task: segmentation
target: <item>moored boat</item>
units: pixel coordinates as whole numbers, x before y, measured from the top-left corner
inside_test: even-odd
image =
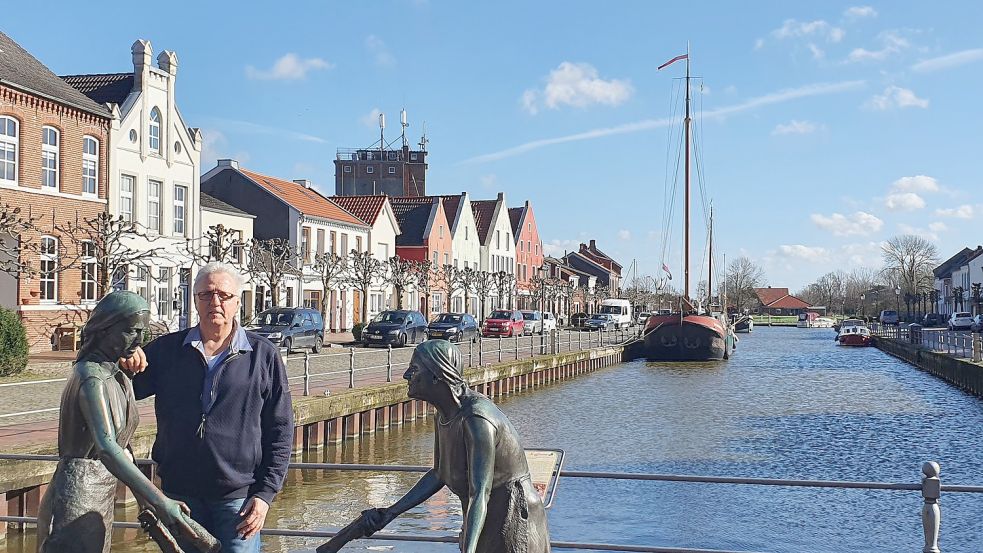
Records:
[[[732,327],[735,333],[749,333],[753,331],[754,323],[752,315],[744,315],[735,319],[732,325]]]
[[[728,359],[733,350],[736,339],[719,319],[711,316],[693,314],[683,315],[677,313],[672,315],[652,316],[648,319],[643,335],[645,356],[648,360],[667,361],[699,361]]]
[[[873,337],[869,329],[866,325],[860,325],[855,325],[842,327],[837,337],[838,344],[846,346],[859,346],[861,347],[873,345]]]

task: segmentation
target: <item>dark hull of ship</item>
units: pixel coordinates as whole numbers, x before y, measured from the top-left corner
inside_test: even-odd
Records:
[[[839,344],[845,346],[861,347],[872,346],[872,337],[856,334],[850,334],[848,335],[843,335],[838,337]]]
[[[681,318],[677,315],[673,316],[658,317],[655,321],[652,317],[647,323],[644,338],[643,356],[649,361],[703,361],[722,360],[729,357],[731,350],[726,329],[715,319],[710,317],[691,315]]]
[[[750,333],[753,327],[753,323],[751,319],[747,317],[742,317],[734,322],[733,328],[735,333]]]

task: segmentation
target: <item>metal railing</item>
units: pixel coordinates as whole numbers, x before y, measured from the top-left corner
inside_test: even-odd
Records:
[[[939,504],[941,492],[958,493],[983,493],[983,486],[959,485],[941,485],[939,464],[930,461],[923,464],[921,470],[923,476],[920,483],[902,483],[818,480],[673,474],[604,472],[563,469],[558,472],[558,478],[575,478],[640,481],[818,488],[831,489],[855,489],[897,491],[919,491],[922,498],[920,511],[924,542],[923,553],[940,553],[939,543],[941,512]],[[293,462],[288,466],[292,470],[356,471],[381,472],[425,472],[433,468],[429,466]],[[702,553],[753,553],[749,552],[726,552],[722,550],[695,549],[638,545],[607,544],[553,541],[554,548],[612,551]],[[375,534],[371,539],[402,541],[420,541],[438,543],[457,543],[458,536]],[[262,534],[268,535],[321,538],[333,537],[335,532],[292,529],[263,529]],[[0,460],[58,461],[58,456],[0,454]],[[35,524],[36,519],[29,517],[0,516],[0,522]],[[117,523],[119,527],[130,528],[139,527],[134,523]],[[143,459],[135,461],[140,465],[153,464],[152,460]]]
[[[952,331],[944,329],[925,328],[917,324],[907,325],[882,325],[878,323],[870,323],[871,332],[876,336],[888,338],[915,344],[928,350],[946,354],[958,358],[971,359],[975,362],[980,362],[983,357],[983,335],[966,331]]]

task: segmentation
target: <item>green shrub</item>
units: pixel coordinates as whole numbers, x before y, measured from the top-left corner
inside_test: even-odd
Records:
[[[17,374],[23,371],[27,366],[29,349],[25,328],[16,313],[0,307],[0,376],[7,376]]]
[[[353,336],[355,341],[361,341],[362,337],[361,338],[363,329],[367,326],[365,323],[358,323],[353,326],[352,331]]]

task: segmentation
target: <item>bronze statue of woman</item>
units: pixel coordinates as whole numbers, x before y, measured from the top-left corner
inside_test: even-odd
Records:
[[[459,497],[464,515],[460,546],[463,553],[545,553],[551,551],[545,509],[540,496],[532,485],[525,455],[516,431],[502,411],[487,397],[470,389],[462,376],[462,357],[458,347],[445,340],[431,340],[417,346],[404,377],[408,382],[408,396],[433,404],[437,410],[434,459],[434,467],[405,495],[389,508],[365,510],[363,529],[368,536],[379,530],[403,512],[420,504],[446,486]]]
[[[38,552],[43,553],[109,553],[117,479],[127,485],[141,503],[148,506],[170,530],[191,537],[196,535],[185,505],[168,498],[139,470],[127,448],[139,421],[132,385],[128,377],[118,366],[118,359],[131,355],[140,343],[149,320],[148,301],[129,291],[117,291],[108,295],[97,304],[83,329],[82,345],[61,398],[58,435],[59,463],[40,505],[38,520]]]

